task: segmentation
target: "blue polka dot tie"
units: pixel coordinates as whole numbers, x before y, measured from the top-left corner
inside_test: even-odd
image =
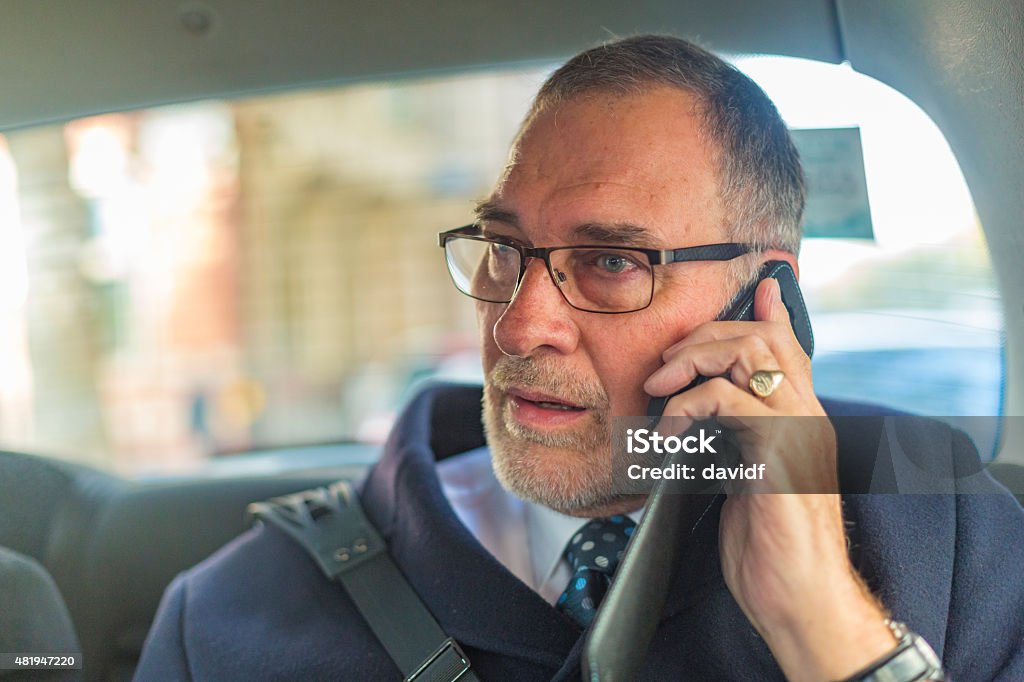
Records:
[[[570,540],[563,554],[573,571],[573,575],[557,603],[556,607],[585,629],[592,623],[599,605],[607,591],[613,575],[619,564],[628,541],[637,526],[628,516],[617,515],[606,519],[595,519],[584,525]]]

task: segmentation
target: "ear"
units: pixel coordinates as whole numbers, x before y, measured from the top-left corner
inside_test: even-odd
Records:
[[[791,266],[798,281],[799,279],[799,267],[796,256],[790,252],[777,249],[771,249],[763,252],[763,262],[772,261],[785,261]]]

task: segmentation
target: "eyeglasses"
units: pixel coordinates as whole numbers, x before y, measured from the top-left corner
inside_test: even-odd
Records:
[[[569,305],[581,311],[610,314],[634,312],[648,307],[653,299],[654,285],[654,266],[673,263],[703,261],[727,261],[757,250],[748,244],[724,243],[665,250],[630,247],[590,246],[527,247],[509,238],[483,236],[477,225],[469,225],[439,233],[439,244],[445,251],[446,261],[452,280],[459,291],[477,300],[505,304],[512,300],[524,276],[529,257],[544,260],[551,279]]]

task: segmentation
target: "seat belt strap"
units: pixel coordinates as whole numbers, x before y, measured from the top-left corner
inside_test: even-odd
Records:
[[[282,530],[309,552],[329,580],[340,582],[375,635],[405,677],[405,682],[478,682],[468,659],[455,641],[444,632],[391,558],[384,540],[366,517],[354,491],[346,480],[327,486],[248,505],[248,514],[252,520],[270,523]]]

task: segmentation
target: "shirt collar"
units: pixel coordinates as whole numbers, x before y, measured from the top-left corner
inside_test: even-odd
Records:
[[[588,519],[562,514],[545,506],[530,502],[525,502],[526,519],[530,553],[533,570],[535,590],[546,582],[559,567],[564,549],[569,540]]]
[[[563,553],[569,541],[590,518],[565,515],[542,505],[530,502],[524,502],[531,557],[534,573],[535,585],[538,589],[554,575],[563,561]],[[643,516],[643,508],[627,515],[634,521],[638,523]]]

